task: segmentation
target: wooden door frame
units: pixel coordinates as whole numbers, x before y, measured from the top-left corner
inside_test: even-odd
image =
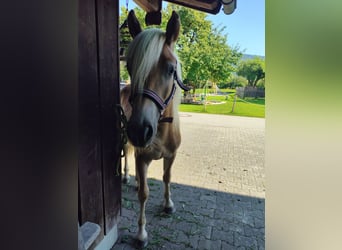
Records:
[[[119,7],[118,1],[106,0],[79,0],[79,109],[79,178],[78,182],[79,192],[79,221],[80,225],[87,221],[96,223],[102,227],[101,238],[105,235],[117,224],[121,207],[121,169],[120,154],[120,136],[119,132],[120,122],[116,107],[119,102]],[[119,175],[116,175],[116,167],[119,167]]]

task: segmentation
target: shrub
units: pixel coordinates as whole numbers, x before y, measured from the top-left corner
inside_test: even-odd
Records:
[[[256,86],[259,88],[265,88],[265,78],[264,78],[262,79],[261,79],[258,81]]]
[[[223,89],[228,88],[235,89],[237,87],[241,87],[246,86],[248,82],[246,81],[248,80],[241,76],[232,76],[230,80],[226,83],[220,83],[218,86]]]

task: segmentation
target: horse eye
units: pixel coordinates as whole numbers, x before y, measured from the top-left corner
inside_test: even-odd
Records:
[[[168,70],[168,74],[170,75],[174,74],[175,70],[174,66],[173,65],[169,65]]]

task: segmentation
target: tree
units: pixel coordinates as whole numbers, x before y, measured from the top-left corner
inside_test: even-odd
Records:
[[[180,35],[176,45],[176,52],[182,64],[182,75],[184,83],[193,85],[193,91],[197,88],[201,88],[209,81],[216,83],[228,81],[232,72],[236,71],[237,64],[242,55],[238,47],[232,48],[227,45],[227,38],[223,34],[225,27],[213,27],[212,21],[206,20],[207,15],[206,13],[183,7],[178,5],[168,4],[162,12],[162,24],[157,28],[165,29],[173,9],[180,15],[181,25]],[[145,21],[145,13],[142,9],[135,8],[134,10],[137,17],[141,24],[143,29],[146,28]],[[120,18],[120,23],[123,23],[127,15],[124,9],[121,10],[123,14]]]
[[[246,78],[249,86],[256,87],[258,81],[265,78],[265,70],[264,72],[265,66],[265,61],[259,57],[255,57],[255,58],[243,61],[241,61],[238,67],[237,74]]]
[[[178,12],[182,23],[181,30],[181,35],[177,43],[178,53],[183,64],[183,77],[186,82],[191,82],[194,88],[199,88],[206,84],[208,80],[214,83],[227,81],[232,73],[236,70],[236,65],[242,55],[238,50],[238,48],[232,48],[227,45],[227,40],[226,36],[222,34],[225,28],[226,27],[213,27],[212,21],[206,20],[207,14],[187,8],[182,7],[178,7]]]
[[[231,76],[232,72],[236,72],[237,63],[241,57],[242,53],[238,51],[238,48],[232,48],[227,45],[227,40],[226,36],[221,35],[226,27],[221,28],[216,28],[212,29],[212,33],[208,39],[209,41],[209,51],[208,55],[209,55],[207,63],[209,70],[210,74],[209,75],[209,79],[213,82],[217,83],[220,82],[224,82],[228,80]]]

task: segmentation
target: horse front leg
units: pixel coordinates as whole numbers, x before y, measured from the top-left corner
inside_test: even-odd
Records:
[[[175,212],[176,210],[173,202],[171,199],[170,183],[171,175],[171,168],[175,158],[176,154],[175,153],[172,157],[168,158],[164,158],[163,161],[164,173],[163,177],[164,187],[164,212],[168,214],[171,214]]]
[[[147,173],[148,165],[149,165],[151,161],[147,161],[138,156],[136,156],[136,172],[138,188],[138,197],[140,204],[140,213],[138,221],[138,232],[136,237],[137,241],[137,244],[138,248],[142,248],[146,246],[147,246],[148,240],[148,236],[147,232],[145,228],[146,224],[146,217],[145,212],[146,204],[149,194],[149,190],[147,182]]]
[[[130,152],[129,148],[130,150],[130,144],[129,146],[127,142],[123,147],[124,155],[124,175],[122,180],[124,184],[128,184],[130,180],[129,172],[128,157]]]

